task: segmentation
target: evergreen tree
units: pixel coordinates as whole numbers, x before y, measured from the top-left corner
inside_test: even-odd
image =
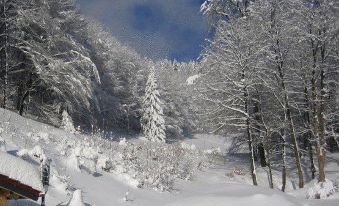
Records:
[[[62,117],[61,128],[62,128],[66,131],[71,133],[75,133],[76,131],[74,127],[73,121],[71,117],[65,109],[62,113]]]
[[[154,67],[152,67],[146,84],[145,95],[143,101],[143,108],[141,122],[143,132],[146,138],[151,141],[156,142],[165,142],[166,137],[165,132],[165,122],[163,117],[163,113],[162,104],[160,100],[160,96],[157,85],[155,74]]]

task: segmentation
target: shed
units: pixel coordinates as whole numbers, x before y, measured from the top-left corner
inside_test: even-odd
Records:
[[[24,160],[15,156],[9,154],[5,152],[0,152],[0,206],[5,206],[8,199],[30,199],[36,201],[38,200],[39,196],[43,194],[44,189],[41,180],[39,167]]]

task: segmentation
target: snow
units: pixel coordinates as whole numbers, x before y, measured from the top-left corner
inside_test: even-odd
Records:
[[[225,202],[228,205],[244,206],[248,206],[250,202],[251,206],[270,206],[274,204],[276,206],[293,206],[302,205],[295,202],[293,202],[282,196],[274,194],[274,195],[261,194],[257,194],[249,196],[231,196],[222,193],[218,194],[210,194],[202,196],[195,196],[181,200],[173,202],[164,206],[188,206],[186,205],[203,206],[209,205],[218,206],[225,206]]]
[[[85,206],[84,201],[83,203],[82,192],[81,190],[77,190],[75,191],[74,192],[72,198],[67,206]]]
[[[43,191],[43,187],[40,178],[40,173],[38,167],[35,166],[19,158],[9,154],[5,152],[0,152],[0,174],[7,176],[10,178],[18,181],[39,191]]]
[[[60,177],[55,174],[53,174],[50,178],[50,185],[52,185],[54,190],[60,193],[65,193],[65,192],[67,189],[67,184],[64,182],[63,181],[62,177]]]
[[[279,191],[281,175],[280,171],[273,171],[274,184],[276,189],[268,189],[266,168],[257,168],[259,187],[251,186],[251,179],[248,169],[248,160],[241,156],[225,156],[232,146],[230,139],[221,136],[201,134],[195,135],[192,139],[188,139],[179,144],[185,150],[215,151],[210,154],[218,164],[197,173],[191,181],[183,180],[176,180],[172,191],[160,192],[152,189],[138,188],[139,182],[129,175],[123,172],[124,168],[118,165],[111,165],[110,154],[99,150],[90,143],[93,138],[85,135],[75,134],[37,122],[26,119],[14,113],[0,109],[0,126],[3,130],[0,136],[6,143],[6,150],[14,154],[18,151],[26,150],[26,154],[41,149],[34,149],[36,145],[40,147],[47,157],[52,159],[50,184],[46,198],[46,206],[65,206],[74,200],[77,204],[103,206],[109,205],[120,206],[130,205],[147,206],[153,206],[164,205],[168,206],[233,205],[264,205],[273,205],[278,206],[282,205],[329,206],[337,206],[339,197],[338,192],[323,200],[306,199],[307,192],[314,184],[308,183],[303,190],[294,190],[293,185],[294,180],[292,175],[288,178],[287,193]],[[333,182],[334,186],[339,183],[339,166],[337,162],[339,158],[339,154],[328,154],[329,158],[326,169],[328,178]],[[31,184],[34,179],[40,185],[39,170],[35,168],[36,175],[27,174],[26,170],[20,163],[15,165],[20,165],[15,173],[28,179]],[[97,163],[97,172],[87,172],[82,165],[81,160],[85,159],[96,158],[96,154],[99,155]],[[35,205],[39,204],[26,200],[8,202],[10,206]],[[120,142],[112,142],[114,151],[118,147],[130,146],[125,139]],[[48,142],[43,138],[38,140],[34,137],[39,133],[45,133],[48,138]],[[18,161],[26,163],[31,167],[33,166],[20,158],[3,153]],[[3,163],[1,155],[0,170],[4,170]],[[136,142],[128,137],[128,142]],[[103,143],[101,150],[108,145]]]
[[[191,76],[187,78],[186,83],[188,85],[193,85],[195,81],[199,78],[200,78],[201,75],[200,74],[196,74],[196,75]]]
[[[324,181],[326,182],[313,182],[313,185],[308,189],[306,197],[310,199],[325,199],[327,198],[335,192],[335,188],[333,182],[329,180]]]

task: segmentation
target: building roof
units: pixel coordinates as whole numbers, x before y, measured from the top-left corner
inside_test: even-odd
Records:
[[[43,191],[43,186],[41,181],[39,167],[36,166],[22,159],[4,152],[0,152],[0,188],[6,189],[10,191],[14,192],[24,197],[36,200],[37,199],[36,195]]]

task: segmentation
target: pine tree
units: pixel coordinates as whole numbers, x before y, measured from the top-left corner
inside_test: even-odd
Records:
[[[160,99],[160,95],[158,89],[155,74],[154,67],[152,67],[146,84],[145,95],[142,103],[143,105],[141,123],[144,135],[149,140],[155,142],[165,142],[166,137],[165,132],[165,122],[163,117],[163,113],[162,104]]]
[[[66,131],[71,133],[75,133],[76,131],[74,127],[73,121],[72,119],[66,110],[64,110],[62,114],[62,118],[61,127],[62,128]]]

